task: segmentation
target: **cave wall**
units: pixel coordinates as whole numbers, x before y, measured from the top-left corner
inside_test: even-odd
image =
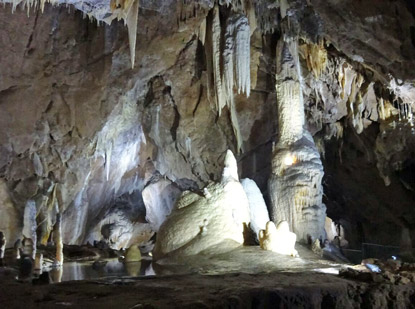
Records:
[[[127,30],[121,21],[99,26],[72,7],[46,5],[44,13],[36,10],[29,15],[18,9],[12,16],[9,4],[0,8],[0,184],[0,230],[9,230],[9,247],[21,234],[24,209],[29,200],[36,202],[39,240],[46,242],[57,212],[62,212],[64,242],[77,244],[101,237],[102,227],[110,225],[121,234],[126,234],[120,246],[149,239],[152,234],[141,193],[144,188],[164,180],[181,190],[199,190],[210,181],[219,179],[225,153],[228,148],[238,153],[229,110],[225,108],[219,117],[208,79],[206,47],[200,34],[202,26],[215,1],[140,1],[135,67],[131,69]],[[413,35],[415,23],[409,1],[318,1],[292,0],[288,2],[293,22],[299,24],[301,42],[306,46],[321,43],[327,54],[327,61],[318,77],[306,58],[310,52],[302,54],[303,88],[307,125],[320,149],[325,170],[325,200],[328,215],[337,220],[344,220],[352,243],[356,246],[362,241],[390,244],[400,243],[404,227],[414,236],[415,222],[412,209],[414,198],[412,131],[403,125],[405,134],[396,142],[396,130],[389,129],[389,122],[398,117],[396,106],[404,99],[408,103],[415,95],[413,90],[415,51]],[[251,9],[241,8],[231,1],[225,1],[233,4],[220,6],[222,19],[234,8],[249,15],[256,14],[256,24],[251,23],[251,96],[235,95],[236,108],[244,149],[237,157],[242,177],[254,178],[267,199],[267,182],[270,174],[272,143],[276,141],[277,125],[275,82],[275,47],[280,34],[280,7],[272,1],[254,1]],[[360,105],[344,96],[344,87],[338,77],[346,64],[365,80],[359,90],[363,98],[371,84],[374,93]],[[378,115],[380,98],[395,102],[393,118],[383,121]],[[392,86],[390,74],[405,87]],[[383,131],[395,142],[381,142]],[[350,105],[361,108],[360,114],[350,113]],[[384,233],[379,233],[380,227],[386,227]],[[385,177],[391,181],[385,187]]]

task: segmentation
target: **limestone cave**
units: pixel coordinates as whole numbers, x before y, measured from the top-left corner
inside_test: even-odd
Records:
[[[0,308],[415,308],[415,0],[0,0],[0,221]]]

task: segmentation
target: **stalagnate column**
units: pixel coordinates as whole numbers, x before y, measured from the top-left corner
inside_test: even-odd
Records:
[[[297,39],[291,39],[286,37],[278,42],[277,49],[277,60],[276,87],[278,98],[277,104],[279,132],[278,136],[279,140],[273,150],[272,173],[269,183],[269,190],[272,204],[271,211],[272,220],[277,224],[284,219],[297,236],[298,241],[305,242],[310,236],[314,239],[324,237],[325,207],[322,203],[322,185],[323,169],[319,154],[310,133],[304,127],[304,107],[302,93],[301,76],[297,46]]]

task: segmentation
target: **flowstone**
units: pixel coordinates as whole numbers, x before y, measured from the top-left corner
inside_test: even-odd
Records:
[[[187,191],[183,193],[177,202],[170,215],[160,227],[153,255],[155,260],[167,257],[178,258],[191,255],[202,254],[212,254],[224,252],[240,246],[244,243],[243,231],[249,224],[250,220],[249,205],[247,197],[241,184],[238,179],[237,164],[233,154],[228,150],[225,159],[225,165],[221,182],[209,184],[204,190],[202,195]]]

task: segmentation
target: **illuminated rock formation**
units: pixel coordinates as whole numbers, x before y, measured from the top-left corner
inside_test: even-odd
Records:
[[[6,246],[7,241],[3,232],[1,230],[0,233],[0,264],[1,262],[1,261],[4,257]]]
[[[268,221],[270,221],[268,211],[262,194],[256,183],[250,179],[246,178],[241,180],[241,183],[247,196],[249,202],[250,214],[250,227],[255,233],[258,238],[259,231],[265,229]]]
[[[222,26],[220,22],[219,9],[217,4],[213,9],[212,13],[207,22],[208,26],[207,30],[208,46],[206,47],[208,64],[208,71],[213,78],[210,80],[211,86],[214,90],[218,114],[220,115],[223,108],[227,106],[230,112],[232,126],[236,139],[238,152],[243,148],[243,143],[235,105],[234,88],[240,93],[245,93],[249,98],[251,87],[250,72],[250,39],[251,33],[248,18],[242,14],[232,12],[230,17],[226,21],[226,26]],[[230,3],[223,3],[224,6]],[[221,43],[223,39],[224,44]]]
[[[19,218],[18,212],[11,200],[8,189],[7,190],[6,182],[2,179],[0,179],[0,210],[1,208],[0,215],[0,229],[4,234],[8,241],[9,246],[12,247],[14,242],[16,241],[21,233],[22,226],[21,222]]]
[[[279,129],[278,136],[278,141],[273,150],[272,173],[269,183],[269,190],[272,204],[271,211],[271,217],[274,222],[287,221],[293,231],[297,236],[299,241],[307,241],[308,237],[317,238],[324,237],[325,207],[322,201],[322,187],[323,167],[313,139],[305,127],[305,121],[300,68],[297,44],[297,39],[282,38],[277,44],[277,63],[276,86],[278,98],[277,104]]]
[[[14,247],[16,260],[20,260],[22,251],[22,243],[21,239],[17,239],[14,244]]]
[[[285,221],[281,221],[276,228],[274,222],[270,221],[266,225],[266,229],[259,232],[259,240],[261,249],[272,251],[281,254],[286,255],[297,256],[298,254],[296,250],[295,251],[296,235],[289,231],[289,224]]]
[[[33,268],[34,272],[38,274],[42,274],[43,262],[43,254],[41,253],[37,253],[35,259],[33,266]]]
[[[37,227],[36,216],[37,212],[35,203],[33,200],[29,200],[26,204],[24,212],[24,218],[23,233],[22,231],[23,237],[23,249],[24,255],[30,257],[34,260],[36,255],[37,235],[36,231]]]
[[[170,257],[181,258],[188,255],[223,252],[242,245],[244,241],[243,233],[244,225],[248,225],[250,220],[248,200],[242,186],[238,180],[237,166],[236,161],[231,151],[227,151],[221,183],[212,183],[204,189],[203,196],[192,192],[184,192],[176,204],[170,215],[161,226],[157,238],[156,244],[153,253],[154,258],[158,260],[164,257]]]
[[[56,218],[56,222],[53,228],[53,240],[55,244],[56,250],[56,260],[59,265],[62,265],[64,260],[63,249],[62,235],[61,220],[61,215],[57,214]]]
[[[149,223],[153,231],[158,231],[161,225],[166,219],[166,218],[170,213],[175,203],[181,192],[176,186],[169,181],[163,179],[155,183],[150,184],[146,187],[144,189],[142,193],[144,204],[146,208],[146,219]]]
[[[141,253],[139,248],[138,245],[134,244],[128,248],[125,254],[125,262],[137,262],[141,261]]]
[[[35,244],[32,239],[24,237],[22,243],[22,255],[24,258],[28,258],[32,260],[34,260],[36,255],[36,249]]]

